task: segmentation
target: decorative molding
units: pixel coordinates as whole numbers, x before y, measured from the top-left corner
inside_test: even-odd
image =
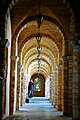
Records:
[[[55,72],[53,73],[58,72],[58,70],[54,70],[51,72]]]
[[[24,68],[23,67],[23,65],[18,65],[17,67],[20,69]]]
[[[9,40],[8,42],[7,40],[6,47],[7,48],[8,48],[10,44]]]
[[[67,59],[72,59],[74,57],[70,56],[67,56]]]
[[[70,43],[72,46],[73,47],[79,45],[80,45],[80,40],[71,40]]]
[[[61,64],[60,63],[59,68],[62,68],[64,66]]]
[[[67,56],[62,56],[63,61],[64,60],[67,60]]]
[[[17,56],[11,56],[11,60],[16,61],[20,60],[19,59],[19,57]]]
[[[50,76],[53,77],[56,75],[53,73],[52,72]]]
[[[78,40],[78,44],[80,45],[80,40]]]
[[[3,80],[3,77],[0,76],[0,79]]]
[[[58,66],[60,65],[56,65],[56,68],[60,67]]]
[[[10,44],[8,40],[9,39],[0,39],[0,44],[1,46],[5,46],[7,49]]]

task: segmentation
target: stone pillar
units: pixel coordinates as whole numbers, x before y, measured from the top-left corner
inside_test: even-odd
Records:
[[[21,73],[21,94],[20,103],[21,107],[23,104],[23,94],[24,90],[23,92],[24,87],[23,89],[24,81],[24,73]]]
[[[5,31],[4,27],[5,29],[4,25],[5,27],[5,17],[3,13],[1,16],[0,14],[0,120],[2,120],[2,119],[4,112],[3,107],[4,109],[3,93],[2,95],[3,91],[3,87],[2,84],[3,86],[3,81],[5,81],[4,78],[4,74],[5,66],[4,68],[5,64],[5,60],[4,62],[5,56],[5,45],[1,44],[2,40],[2,37],[4,40],[5,33],[4,29]]]
[[[71,118],[72,114],[72,69],[73,65],[72,56],[67,56],[68,62],[68,116],[70,116]]]
[[[11,61],[11,70],[10,83],[10,101],[9,106],[10,104],[9,108],[10,106],[9,111],[9,115],[13,115],[14,103],[14,88],[15,76],[15,72],[13,64],[14,65],[15,65],[15,61]]]
[[[9,110],[11,116],[12,114],[13,116],[14,108],[14,102],[15,98],[14,100],[15,90],[16,92],[15,87],[15,77],[16,73],[15,72],[16,62],[18,61],[19,57],[17,56],[11,56],[11,61],[12,59],[11,64],[11,74],[10,87],[10,110],[9,108],[10,112]]]
[[[0,57],[0,118],[1,120],[5,113],[6,97],[6,93],[5,95],[6,91],[6,76],[7,72],[7,68],[6,64],[7,66],[6,59],[6,52],[7,44],[8,40],[6,39],[1,39],[0,42],[0,52],[1,50]]]
[[[53,102],[54,107],[58,109],[58,68],[55,67],[58,65],[55,65],[54,70],[54,96],[53,101],[54,103]]]
[[[54,94],[54,80],[53,76],[50,76],[50,99],[53,104],[54,102],[53,103]]]
[[[3,88],[3,86],[5,82],[4,74],[5,66],[5,61],[4,63],[5,56],[5,52],[4,54],[5,50],[5,49],[4,45],[3,48],[0,44],[0,51],[4,51],[0,53],[0,60],[1,58],[0,63],[0,120],[2,120],[2,118],[4,114],[4,94],[6,93],[3,93],[5,85]]]
[[[21,81],[21,69],[22,65],[18,65],[18,70],[17,83],[17,97],[16,106],[16,110],[19,110],[20,104],[20,93],[21,85],[20,87]]]
[[[4,116],[5,112],[6,98],[6,78],[7,74],[6,76],[7,72],[7,68],[6,64],[7,66],[6,59],[6,52],[7,44],[8,40],[6,39],[0,39],[0,52],[1,50],[0,57],[0,120],[2,120],[2,119]]]
[[[26,73],[24,73],[24,94],[23,92],[24,96],[24,104],[26,102],[27,94],[27,86],[26,82],[27,84]]]
[[[64,81],[63,85],[64,84],[63,98],[64,102],[63,100],[63,114],[66,116],[68,116],[68,67],[67,56],[63,56],[64,68],[64,79],[63,77]]]
[[[80,40],[74,40],[73,43],[73,114],[72,117],[73,115],[73,120],[80,120]]]
[[[0,75],[0,120],[2,120],[2,81],[3,79]],[[1,76],[1,71],[0,74]]]
[[[63,79],[62,74],[63,68],[62,67],[62,63],[60,63],[58,67],[58,111],[62,111],[62,105],[63,93],[62,95],[63,89],[62,90],[63,85]]]

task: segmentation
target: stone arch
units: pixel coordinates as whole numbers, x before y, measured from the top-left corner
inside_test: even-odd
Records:
[[[13,36],[12,35],[13,39],[12,37],[13,45],[12,51],[13,49],[12,54],[13,55],[15,55],[15,47],[14,46],[16,42],[15,42],[18,38],[20,33],[23,26],[29,22],[35,20],[36,18],[36,16],[33,16],[29,18],[25,18],[25,20],[21,22],[21,23],[16,30]],[[65,42],[66,41],[65,45],[66,44],[65,50],[67,51],[65,53],[67,56],[68,52],[67,54],[68,50],[67,52],[68,48],[68,43],[67,38],[68,40],[66,33],[65,35],[65,31],[62,25],[60,24],[62,23],[58,23],[60,22],[55,19],[48,16],[45,16],[44,14],[44,19],[48,21],[50,21],[54,23],[58,26],[59,26],[60,30],[62,31],[64,38]]]
[[[41,74],[37,75],[39,74],[34,74],[34,76],[33,74],[31,78],[32,78],[34,82],[35,78],[38,78],[39,77],[41,81],[41,91],[37,92],[39,91],[34,92],[34,96],[40,96],[44,97],[45,95],[45,77]]]

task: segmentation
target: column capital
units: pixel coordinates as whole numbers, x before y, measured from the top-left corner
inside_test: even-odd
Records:
[[[8,40],[9,39],[1,39],[0,37],[0,44],[1,46],[5,46],[7,49],[10,44]]]
[[[72,59],[74,57],[70,56],[67,56],[67,59]]]
[[[80,46],[80,39],[77,40],[76,38],[75,40],[71,40],[71,42],[70,42],[72,46],[72,47],[79,46]]]
[[[67,60],[67,56],[62,56],[63,61],[64,60]]]
[[[19,59],[19,57],[17,56],[11,56],[11,60],[16,61],[20,60]]]
[[[18,65],[17,67],[20,69],[24,68],[23,67],[23,65]]]

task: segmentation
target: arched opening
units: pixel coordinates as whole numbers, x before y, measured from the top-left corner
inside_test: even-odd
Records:
[[[38,76],[36,79],[35,77],[34,84],[34,91],[37,92],[41,91],[41,80]]]
[[[32,76],[33,82],[34,80],[34,96],[37,97],[44,97],[45,95],[45,79],[43,75],[39,74],[36,74]]]
[[[54,23],[54,19],[51,18],[51,19],[47,17],[48,20],[44,19],[43,23],[40,34],[42,35],[42,37],[40,45],[42,48],[41,54],[42,56],[40,68],[40,75],[44,76],[45,80],[40,77],[42,80],[41,87],[42,85],[41,91],[34,91],[34,96],[39,96],[43,97],[44,96],[48,98],[49,98],[52,103],[58,110],[62,110],[63,100],[63,93],[62,89],[63,85],[63,68],[61,71],[61,75],[59,79],[60,65],[62,65],[63,67],[62,55],[65,55],[65,45],[67,48],[67,45],[65,43],[64,37],[66,37],[63,31],[61,30],[64,30],[60,23],[57,20],[57,24]],[[24,25],[24,28],[23,25],[16,37],[16,39],[15,40],[13,36],[13,43],[12,45],[13,49],[12,53],[15,54],[16,54],[17,58],[19,57],[19,61],[16,60],[16,62],[12,61],[12,68],[16,70],[15,74],[13,79],[15,79],[14,86],[17,87],[17,95],[15,90],[14,92],[15,97],[14,95],[15,100],[14,105],[14,111],[17,109],[15,108],[19,109],[21,105],[25,104],[25,100],[28,95],[27,88],[29,80],[32,76],[36,74],[37,76],[38,70],[37,55],[38,55],[37,51],[37,47],[36,34],[37,36],[36,29],[38,33],[37,22],[35,21],[28,21],[28,24],[27,21],[29,19],[26,19],[26,26],[24,21],[23,23]],[[52,37],[49,33],[48,26],[45,25],[48,24],[49,24],[53,33],[52,32]],[[22,39],[23,35],[24,33],[27,29],[32,29],[28,31],[29,33],[25,35],[25,37]],[[31,35],[31,31],[33,28],[34,25],[35,27],[35,29],[33,33]],[[61,29],[56,25],[59,24],[61,28]],[[26,73],[29,77],[28,79],[26,75]],[[62,85],[60,87],[60,83],[61,82]],[[61,79],[60,80],[60,82],[57,80]],[[45,29],[44,32],[42,30]],[[58,36],[56,36],[57,33]],[[23,68],[21,67],[22,65],[23,67]],[[25,83],[26,81],[27,85]],[[47,21],[50,20],[52,21]],[[60,95],[61,92],[61,97]],[[20,95],[19,97],[17,96]],[[57,101],[60,100],[59,102]],[[17,100],[17,105],[16,103]],[[21,38],[22,40],[21,42]],[[18,76],[17,74],[18,72]],[[54,73],[54,77],[53,75]],[[33,20],[33,17],[32,18]],[[55,33],[56,31],[56,34]],[[16,36],[16,33],[15,34]],[[14,49],[15,48],[17,49]]]
[[[11,4],[9,6],[6,17],[5,18],[5,38],[9,40],[10,45],[9,43],[7,58],[9,58],[2,61],[6,61],[1,72],[5,71],[6,65],[8,65],[7,70],[5,73],[7,74],[5,80],[5,75],[4,73],[3,90],[4,93],[2,98],[3,100],[3,114],[9,115],[13,115],[13,113],[25,104],[25,99],[28,98],[28,84],[31,77],[33,78],[35,87],[34,90],[34,97],[45,97],[50,100],[50,101],[55,108],[60,111],[63,111],[64,115],[70,116],[77,117],[74,112],[78,107],[78,102],[76,106],[74,103],[76,103],[75,98],[75,86],[73,86],[75,81],[75,77],[76,76],[72,74],[75,73],[74,66],[73,68],[73,63],[75,64],[74,56],[75,57],[75,53],[72,54],[74,47],[72,49],[72,45],[73,47],[75,42],[79,47],[80,43],[80,42],[76,40],[77,42],[72,41],[72,43],[70,43],[71,39],[73,40],[73,36],[74,32],[79,32],[76,28],[77,20],[74,15],[70,5],[68,1],[66,0],[57,0],[49,2],[49,1],[44,0],[44,2],[41,0],[41,15],[43,16],[43,20],[41,24],[40,28],[38,28],[38,24],[36,18],[37,13],[38,15],[38,4],[36,0],[32,1],[24,0],[12,0]],[[38,36],[38,32],[41,36],[40,48],[41,46],[42,50],[40,53],[41,57],[42,55],[39,71],[39,75],[38,72],[38,58],[37,60],[38,53],[37,49],[38,45],[36,39],[37,34]],[[75,39],[79,38],[77,33]],[[75,75],[78,76],[79,76],[79,72]],[[79,97],[77,93],[77,101]],[[3,21],[1,26],[4,24]],[[78,117],[79,119],[79,115],[78,113]],[[75,110],[72,109],[74,108]]]

